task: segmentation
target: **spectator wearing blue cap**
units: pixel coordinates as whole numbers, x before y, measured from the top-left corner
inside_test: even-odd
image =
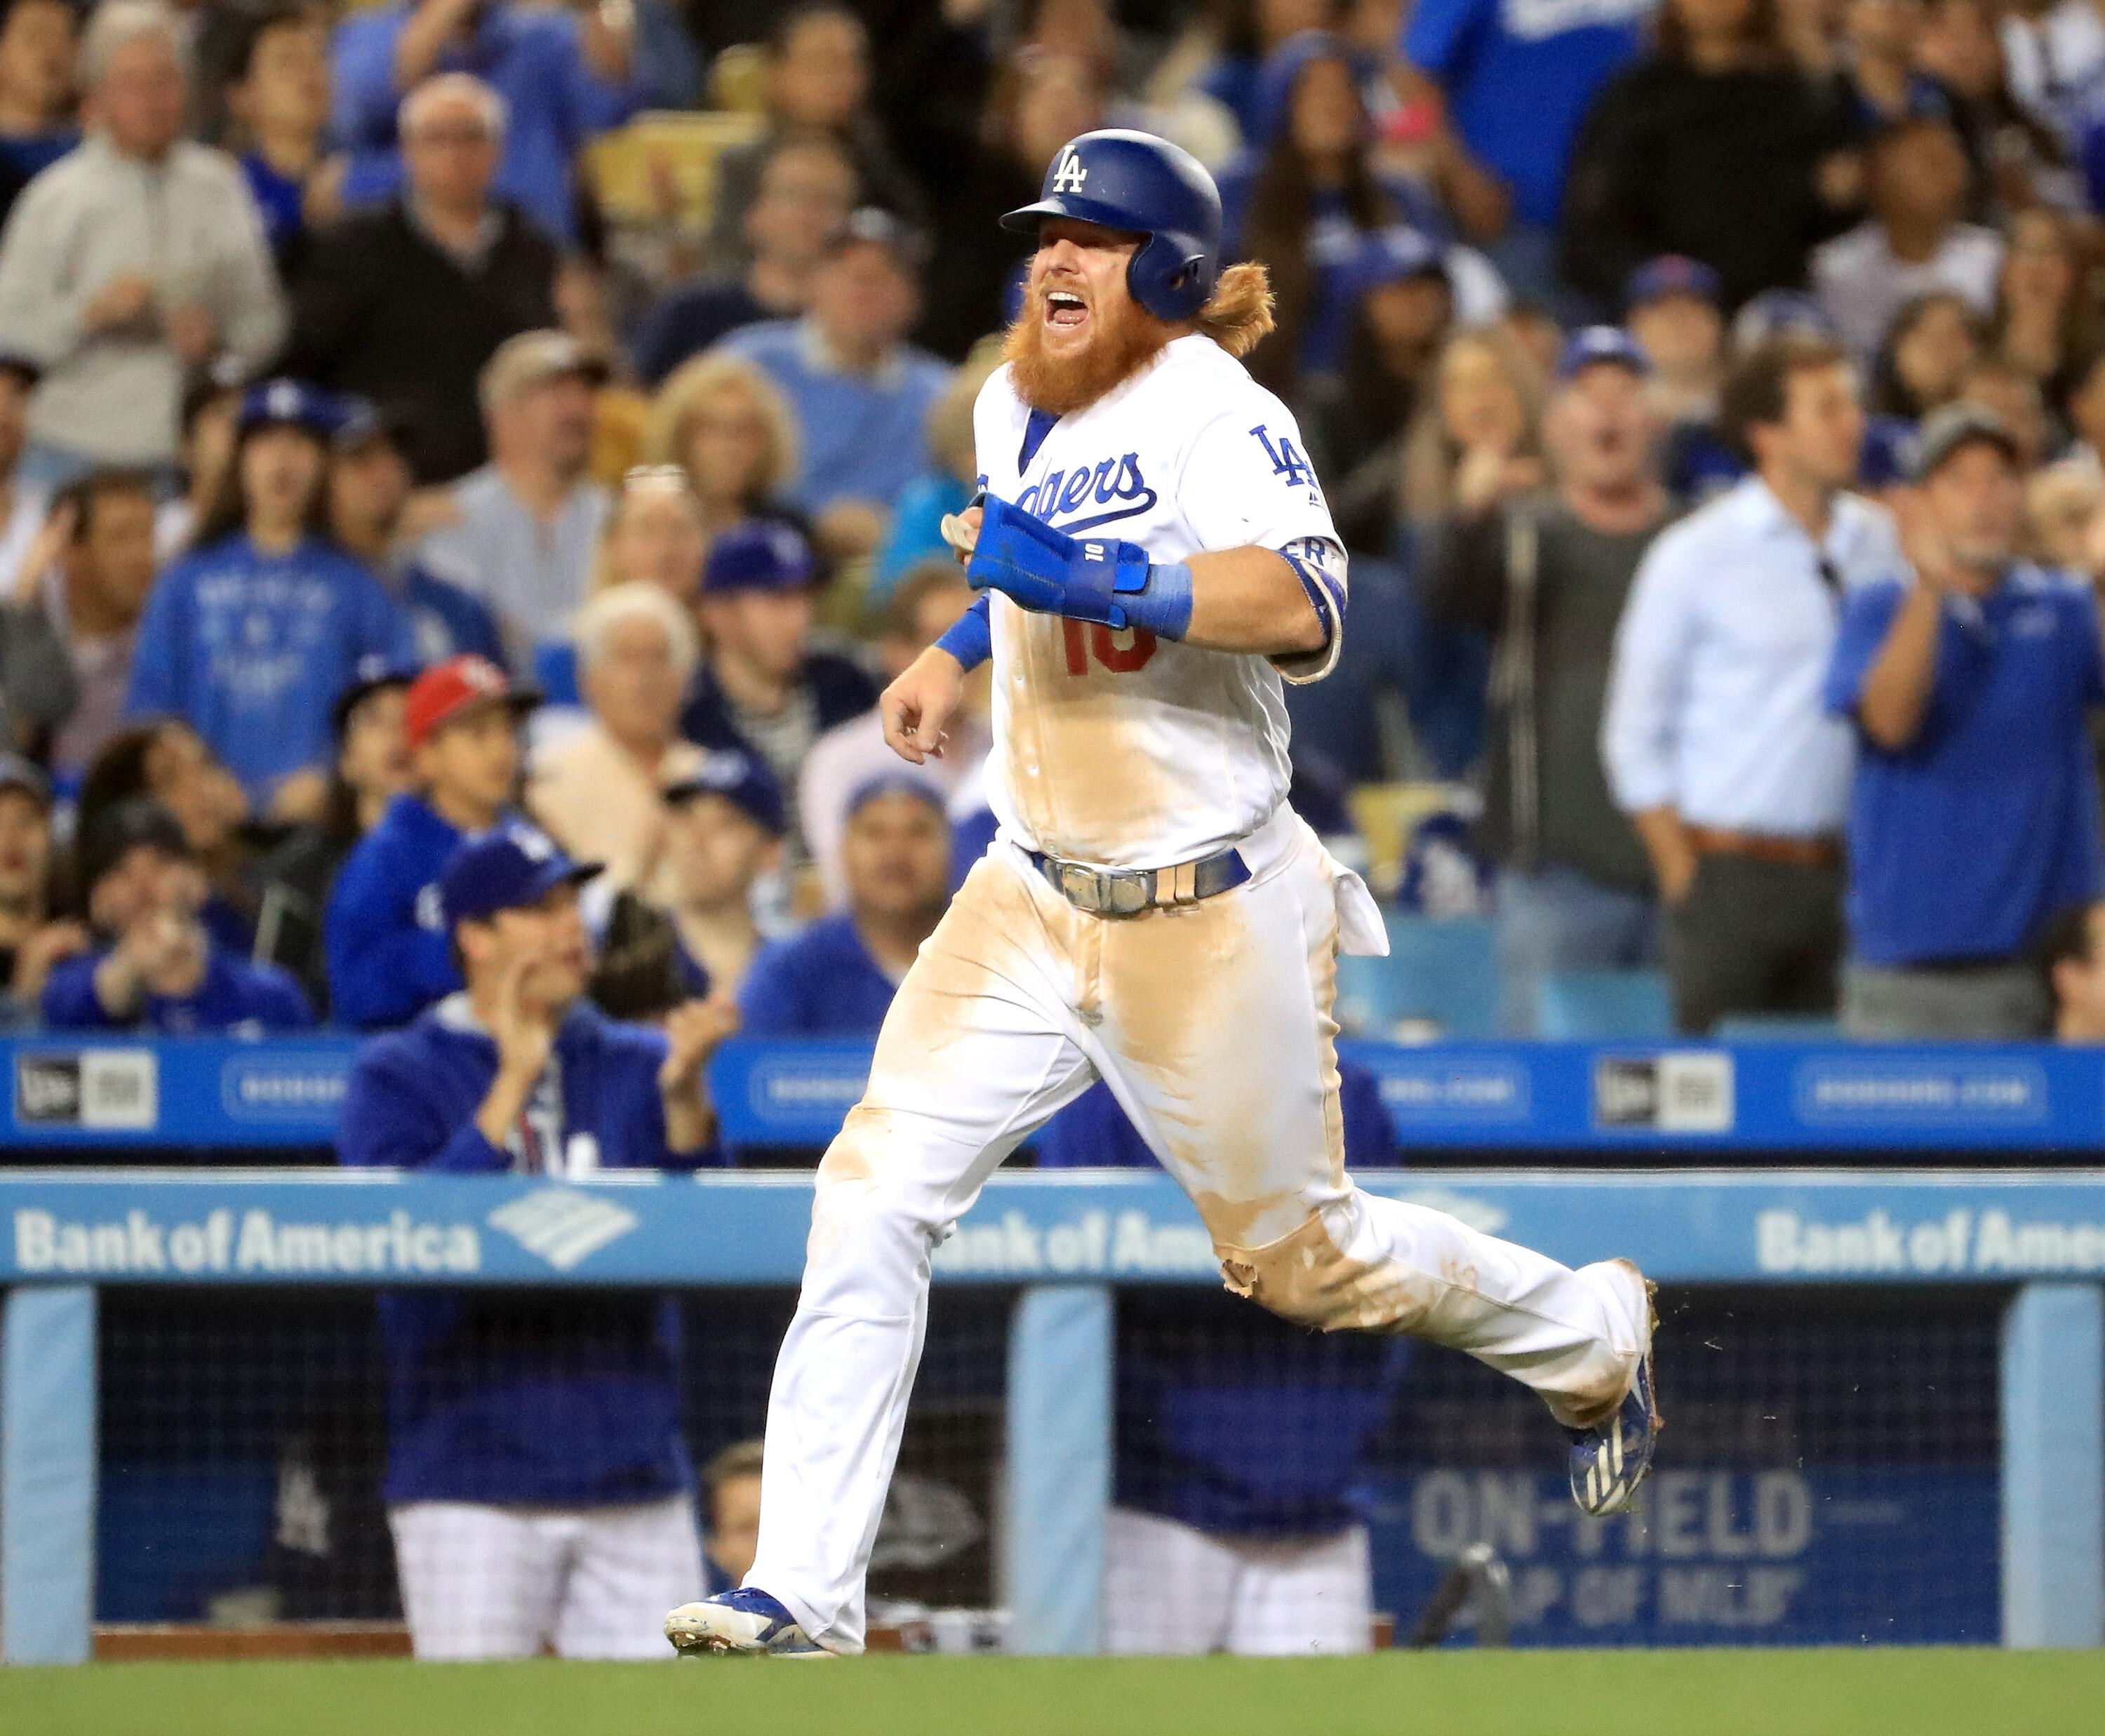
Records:
[[[1379,172],[1373,154],[1374,128],[1361,85],[1377,75],[1370,56],[1332,32],[1312,29],[1295,34],[1268,56],[1258,76],[1254,118],[1257,130],[1246,136],[1246,151],[1220,176],[1225,253],[1266,262],[1275,294],[1276,331],[1249,358],[1252,375],[1275,391],[1289,396],[1300,376],[1335,367],[1343,338],[1346,279],[1363,236],[1401,221],[1446,243],[1449,239],[1446,214],[1417,181]]]
[[[175,459],[184,377],[229,352],[254,369],[277,347],[285,315],[259,218],[238,167],[227,157],[182,137],[189,78],[187,29],[160,0],[111,0],[96,9],[81,38],[80,74],[95,125],[83,145],[37,177],[19,200],[0,239],[0,347],[34,357],[47,370],[31,411],[31,463],[41,484],[51,487],[97,464],[165,468]]]
[[[949,901],[951,838],[941,797],[919,780],[889,774],[866,785],[851,799],[841,851],[849,906],[765,949],[753,963],[740,998],[745,1030],[758,1036],[876,1036],[901,978],[942,917]]]
[[[811,279],[809,311],[800,319],[768,321],[742,328],[722,340],[724,350],[757,362],[790,401],[803,436],[800,469],[786,491],[789,501],[813,517],[820,544],[832,557],[871,553],[880,544],[893,506],[906,485],[929,467],[925,418],[950,375],[947,364],[905,341],[920,313],[923,248],[918,236],[885,211],[868,208],[855,213],[834,232]]]
[[[1848,598],[1825,695],[1830,711],[1853,723],[1861,747],[1849,805],[1848,960],[1843,976],[1842,1021],[1849,1035],[1882,1040],[2024,1040],[2045,1034],[2051,1008],[2032,948],[2058,915],[2105,897],[2105,856],[2087,715],[2105,696],[2097,606],[2087,582],[2045,571],[2018,557],[2025,512],[2021,446],[2000,418],[1963,402],[1940,409],[1923,424],[1914,492],[1902,499],[1903,544],[1913,570],[1858,588]]]
[[[425,667],[459,655],[473,655],[501,664],[506,653],[496,618],[480,598],[431,573],[400,538],[415,481],[408,458],[407,420],[355,397],[345,400],[342,418],[334,432],[328,481],[331,526],[337,543],[371,571],[409,618],[416,664]]]
[[[1510,281],[1530,296],[1544,297],[1556,293],[1555,239],[1566,169],[1584,115],[1604,82],[1638,53],[1652,0],[1607,0],[1568,11],[1526,13],[1495,0],[1423,0],[1408,11],[1401,45],[1403,59],[1437,85],[1467,150],[1512,191],[1512,214],[1505,235],[1493,245],[1494,256]]]
[[[1613,794],[1645,841],[1665,910],[1665,953],[1680,1030],[1706,1033],[1725,1015],[1832,1013],[1841,948],[1842,834],[1854,750],[1848,727],[1829,713],[1823,696],[1840,613],[1851,586],[1895,578],[1903,564],[1889,515],[1852,494],[1864,430],[1854,369],[1839,347],[1803,334],[1787,334],[1739,361],[1724,388],[1723,415],[1728,436],[1754,461],[1755,474],[1662,534],[1644,558],[1619,626],[1600,743]]]
[[[1698,503],[1739,480],[1745,467],[1717,430],[1717,414],[1725,358],[1722,280],[1711,267],[1684,256],[1666,255],[1647,262],[1632,275],[1624,293],[1625,324],[1652,364],[1654,400],[1666,429],[1661,470],[1666,486],[1678,499]]]
[[[405,1616],[419,1658],[651,1657],[665,1600],[695,1595],[702,1579],[690,1462],[680,1436],[677,1314],[670,1300],[648,1295],[530,1298],[426,1292],[384,1296],[380,1305],[390,1379],[387,1500]],[[459,845],[438,881],[442,931],[459,960],[463,987],[403,1030],[368,1043],[354,1063],[338,1135],[338,1155],[346,1166],[567,1179],[615,1170],[686,1169],[722,1161],[703,1076],[707,1061],[737,1022],[727,998],[677,1009],[662,1031],[608,1019],[582,997],[592,960],[576,888],[594,869],[572,862],[539,830],[515,821]]]
[[[329,540],[326,472],[328,444],[341,414],[335,400],[296,381],[279,379],[252,387],[242,405],[234,454],[219,497],[193,536],[192,550],[160,575],[138,629],[126,712],[132,718],[170,714],[185,718],[237,776],[256,812],[301,821],[319,815],[331,759],[330,706],[368,656],[406,661],[414,655],[407,620],[373,576]]]
[[[335,700],[331,716],[335,751],[325,802],[318,820],[295,828],[257,866],[253,878],[260,888],[253,956],[282,965],[298,979],[311,1003],[327,1016],[330,1006],[324,924],[329,891],[341,867],[359,842],[378,825],[391,802],[410,787],[412,776],[406,728],[406,696],[416,672],[373,658]]]
[[[737,748],[758,757],[784,790],[796,788],[805,758],[822,732],[875,707],[877,688],[860,666],[844,656],[811,649],[817,563],[810,546],[793,527],[777,521],[756,519],[719,535],[710,549],[704,576],[700,613],[708,650],[682,720],[685,735],[704,748]]]
[[[1807,249],[1844,226],[1849,217],[1835,159],[1857,140],[1853,107],[1831,84],[1810,79],[1793,60],[1778,8],[1763,0],[1661,0],[1647,51],[1605,83],[1593,99],[1571,151],[1560,221],[1560,267],[1566,282],[1605,308],[1614,305],[1632,272],[1647,260],[1669,252],[1701,260],[1719,272],[1728,306],[1766,289],[1802,284]]]
[[[733,748],[708,750],[690,776],[666,788],[663,797],[668,812],[663,855],[666,906],[686,955],[699,964],[711,987],[737,996],[762,942],[753,911],[755,884],[779,869],[787,820],[781,794],[768,769],[753,756]]]
[[[833,727],[819,737],[806,759],[793,795],[798,832],[818,873],[827,909],[837,911],[847,905],[847,887],[842,865],[842,840],[850,799],[874,777],[904,774],[920,778],[945,802],[969,800],[974,812],[984,806],[984,766],[992,745],[990,669],[985,665],[967,676],[959,705],[947,724],[943,754],[915,767],[905,762],[884,742],[882,715],[873,708]],[[883,615],[878,647],[887,679],[896,679],[969,609],[976,599],[956,559],[946,553],[943,557],[923,562],[911,570],[891,595]],[[954,862],[954,879],[960,881],[980,852]]]
[[[83,843],[83,877],[89,920],[99,940],[95,951],[56,966],[45,982],[41,1001],[44,1021],[55,1029],[139,1030],[172,1035],[210,1031],[253,1034],[302,1029],[313,1024],[313,1013],[294,979],[275,965],[251,962],[221,948],[200,919],[209,892],[207,878],[181,823],[166,807],[150,798],[132,798],[102,812]]]
[[[681,705],[700,655],[692,617],[664,588],[646,579],[632,579],[597,593],[579,613],[574,629],[580,689],[589,720],[534,756],[525,795],[528,809],[565,848],[590,851],[603,861],[610,886],[655,898],[660,892],[657,858],[667,821],[662,789],[694,773],[703,752],[680,734]]]
[[[1437,620],[1481,631],[1495,644],[1482,812],[1474,843],[1498,868],[1494,894],[1505,1031],[1513,1036],[1535,1034],[1541,982],[1553,972],[1644,966],[1656,958],[1658,937],[1653,879],[1642,846],[1608,791],[1597,746],[1616,626],[1640,562],[1673,512],[1654,461],[1659,422],[1650,400],[1651,367],[1643,349],[1621,328],[1599,325],[1577,332],[1565,346],[1544,424],[1555,487],[1450,515],[1436,529],[1423,573],[1425,606]]]
[[[511,810],[521,763],[521,726],[540,696],[512,687],[500,667],[465,655],[433,666],[419,675],[404,696],[404,727],[410,765],[410,787],[395,796],[345,860],[329,892],[324,917],[324,947],[333,1013],[337,1022],[361,1030],[400,1025],[460,985],[440,916],[439,881],[445,864],[463,838],[489,830]]]
[[[1344,277],[1347,315],[1343,355],[1338,367],[1303,382],[1295,400],[1296,413],[1338,527],[1352,552],[1386,554],[1392,544],[1403,437],[1459,315],[1460,301],[1447,249],[1418,229],[1396,224],[1362,237]]]

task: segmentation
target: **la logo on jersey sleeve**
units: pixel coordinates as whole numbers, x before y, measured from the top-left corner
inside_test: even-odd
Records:
[[[1321,506],[1325,503],[1312,467],[1297,447],[1289,434],[1271,435],[1267,424],[1260,423],[1248,431],[1261,445],[1275,474],[1289,488],[1305,488],[1310,506]]]

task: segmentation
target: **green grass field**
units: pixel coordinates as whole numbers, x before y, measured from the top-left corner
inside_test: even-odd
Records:
[[[892,1736],[2094,1736],[2105,1729],[2105,1653],[2004,1653],[1987,1649],[1798,1652],[1389,1653],[1343,1660],[1042,1660],[914,1658],[831,1662],[701,1661],[675,1666],[540,1663],[444,1667],[396,1662],[137,1664],[0,1672],[0,1731],[6,1736],[795,1736],[825,1731]]]

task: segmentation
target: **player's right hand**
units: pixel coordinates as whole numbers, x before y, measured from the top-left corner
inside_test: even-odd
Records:
[[[942,755],[947,724],[960,704],[965,674],[957,659],[940,647],[930,647],[883,692],[879,704],[885,740],[902,758],[918,765]]]

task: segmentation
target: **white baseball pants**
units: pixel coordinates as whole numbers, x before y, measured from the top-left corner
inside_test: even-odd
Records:
[[[1363,1525],[1314,1537],[1248,1538],[1218,1536],[1158,1515],[1115,1506],[1106,1517],[1104,1624],[1106,1651],[1116,1654],[1195,1655],[1217,1653],[1255,1656],[1333,1654],[1367,1651],[1372,1641],[1370,1539]]]
[[[1361,1193],[1345,1174],[1331,1011],[1341,922],[1360,947],[1379,949],[1379,919],[1364,888],[1285,806],[1240,846],[1254,878],[1203,902],[1111,919],[1074,909],[1003,839],[975,868],[901,987],[878,1038],[869,1086],[820,1166],[801,1301],[780,1350],[770,1398],[758,1556],[746,1583],[775,1595],[828,1649],[855,1653],[864,1644],[864,1577],[923,1344],[931,1256],[1002,1159],[1100,1074],[1210,1228],[1227,1287],[1309,1327],[1406,1333],[1467,1351],[1540,1391],[1560,1421],[1582,1427],[1611,1414],[1629,1388],[1644,1340],[1647,1301],[1635,1269],[1612,1261],[1575,1272],[1427,1208]]]
[[[573,1509],[422,1501],[389,1508],[402,1601],[416,1658],[431,1661],[528,1658],[549,1649],[565,1658],[670,1659],[673,1655],[661,1635],[664,1611],[701,1596],[704,1582],[695,1502],[684,1495],[650,1503]]]

